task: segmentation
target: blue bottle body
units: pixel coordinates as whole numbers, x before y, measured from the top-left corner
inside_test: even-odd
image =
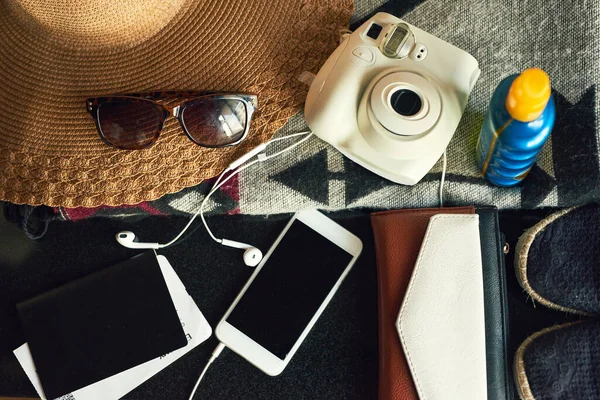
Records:
[[[484,177],[497,186],[507,187],[516,185],[526,177],[552,130],[555,120],[555,104],[553,96],[551,96],[542,114],[535,121],[523,122],[513,119],[506,107],[506,99],[510,86],[519,74],[515,74],[504,79],[497,87],[492,97],[489,108],[484,121],[477,146],[477,154],[479,165]]]

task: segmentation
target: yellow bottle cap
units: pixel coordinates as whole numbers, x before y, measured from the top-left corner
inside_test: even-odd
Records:
[[[523,122],[529,122],[535,120],[543,113],[551,94],[550,80],[548,75],[542,70],[538,68],[531,68],[522,72],[511,84],[506,100],[506,108],[510,115],[516,120]]]

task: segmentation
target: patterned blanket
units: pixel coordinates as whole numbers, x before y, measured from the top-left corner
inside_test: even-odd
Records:
[[[401,1],[357,0],[352,29],[377,11],[389,12],[428,32],[471,53],[479,62],[482,73],[469,100],[464,116],[447,150],[448,170],[444,194],[446,202],[454,204],[491,204],[503,208],[533,208],[549,206],[570,206],[600,199],[600,169],[598,155],[600,136],[598,130],[599,103],[597,88],[600,76],[600,3],[588,1],[532,0],[527,1],[501,0],[415,0]],[[360,167],[314,136],[294,151],[247,169],[212,197],[208,209],[209,213],[269,214],[291,212],[310,207],[332,210],[360,207],[383,208],[423,207],[437,206],[441,165],[440,161],[419,184],[411,187],[394,184]],[[494,187],[482,178],[476,164],[475,146],[484,114],[493,91],[503,77],[533,66],[541,67],[550,74],[557,107],[557,121],[550,139],[545,146],[538,161],[525,181],[519,186],[507,189]],[[158,214],[189,214],[195,211],[211,183],[206,182],[155,201],[127,207],[86,209],[59,209],[61,216],[66,219],[78,219],[93,216],[116,216]],[[276,135],[280,136],[307,129],[301,113],[290,120]]]

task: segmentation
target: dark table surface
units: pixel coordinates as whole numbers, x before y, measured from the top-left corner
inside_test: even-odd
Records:
[[[329,215],[360,237],[366,246],[363,254],[285,371],[279,377],[269,377],[232,352],[226,349],[210,368],[199,389],[196,398],[229,399],[375,399],[377,395],[377,315],[375,259],[368,210],[336,212]],[[35,392],[11,351],[25,342],[15,307],[19,302],[57,286],[135,255],[140,251],[125,249],[115,243],[114,234],[121,230],[133,230],[142,241],[168,241],[186,224],[187,218],[148,217],[143,219],[122,220],[94,219],[77,222],[53,222],[43,240],[31,241],[20,230],[0,219],[0,396],[35,396]],[[241,251],[220,246],[212,242],[198,221],[194,231],[178,244],[159,252],[167,257],[210,324],[214,328],[253,270],[243,264]],[[567,320],[567,315],[549,310],[540,305],[534,306],[517,283],[512,266],[516,241],[520,234],[553,210],[505,211],[501,213],[501,229],[506,235],[511,251],[506,257],[509,300],[511,348],[515,350],[528,335],[547,326]],[[217,343],[214,336],[129,394],[125,399],[187,399],[196,379]],[[266,251],[289,219],[289,214],[269,217],[219,216],[208,218],[217,236],[248,242]]]

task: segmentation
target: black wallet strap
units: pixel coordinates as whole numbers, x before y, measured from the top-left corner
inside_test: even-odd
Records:
[[[499,230],[498,211],[496,207],[477,207],[476,211],[480,219],[480,235],[483,271],[486,341],[487,372],[488,382],[488,400],[513,400],[514,396],[512,375],[508,359],[509,337],[509,327],[506,280],[502,235]]]

